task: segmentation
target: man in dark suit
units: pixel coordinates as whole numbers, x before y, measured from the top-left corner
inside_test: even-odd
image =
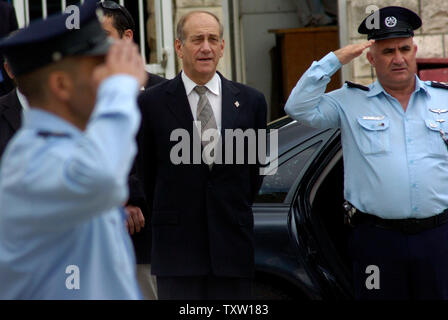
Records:
[[[6,146],[12,137],[19,128],[21,124],[21,118],[22,108],[20,104],[19,100],[15,89],[9,93],[1,97],[0,98],[0,159],[6,147]]]
[[[21,126],[22,120],[23,105],[27,106],[26,98],[16,89],[11,91],[7,94],[0,97],[0,159],[3,154],[8,143],[13,136],[19,128]],[[5,72],[12,82],[13,82],[14,77],[6,61],[4,65]]]
[[[18,25],[16,16],[14,8],[11,4],[6,2],[0,1],[0,38],[6,37],[9,33],[18,29]],[[3,63],[4,61],[2,56],[0,56],[0,96],[1,96],[11,91],[14,87],[13,82],[8,77],[4,68],[3,67]]]
[[[123,39],[127,38],[133,40],[135,31],[135,22],[132,16],[126,8],[113,1],[105,1],[97,4],[103,10],[104,14],[104,18],[102,22],[103,28],[110,37],[118,39]],[[149,88],[159,83],[167,80],[157,75],[148,72],[148,81],[144,89]]]
[[[234,164],[234,157],[222,164],[218,161],[219,149],[214,149],[216,140],[206,138],[205,132],[220,133],[222,145],[228,146],[232,139],[228,139],[225,130],[265,129],[267,108],[264,96],[256,90],[235,82],[229,81],[216,71],[217,65],[224,52],[223,28],[216,15],[203,11],[193,11],[181,18],[177,27],[176,51],[183,64],[183,70],[177,77],[147,91],[140,96],[139,103],[142,113],[142,126],[139,136],[139,154],[137,162],[137,171],[143,180],[148,204],[152,208],[150,220],[152,227],[152,248],[151,259],[152,271],[157,277],[159,299],[251,299],[254,268],[253,217],[251,206],[262,182],[259,163]],[[187,141],[187,148],[182,150],[188,161],[176,165],[176,145]],[[172,136],[180,132],[192,139],[201,133],[203,141],[195,145],[188,143],[190,139],[173,141]],[[194,152],[203,149],[203,161],[194,161]],[[248,154],[243,150],[245,161]]]
[[[134,165],[128,178],[129,190],[129,199],[126,205],[126,210],[129,214],[127,222],[128,229],[132,239],[136,255],[137,265],[137,275],[139,284],[144,298],[148,300],[153,300],[157,299],[157,293],[155,279],[151,276],[150,263],[151,241],[151,234],[149,225],[145,223],[145,216],[148,217],[148,210],[142,184],[135,173],[135,167]],[[102,27],[111,38],[118,39],[128,39],[133,40],[135,28],[135,22],[128,10],[124,7],[112,1],[99,2],[98,5],[103,11],[104,15],[102,22]],[[144,88],[148,89],[166,80],[166,79],[154,74],[147,72],[149,78]]]
[[[16,15],[13,7],[10,3],[2,1],[0,1],[0,37],[3,37],[7,35],[11,32],[18,29],[18,25]]]

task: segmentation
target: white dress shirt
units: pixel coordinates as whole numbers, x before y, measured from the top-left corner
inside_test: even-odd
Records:
[[[221,132],[222,104],[222,91],[221,80],[218,74],[216,72],[212,79],[204,85],[209,89],[206,93],[208,99],[212,108],[216,122],[217,126],[218,132]],[[185,87],[192,114],[195,121],[197,121],[197,109],[198,103],[200,98],[198,93],[193,89],[198,85],[192,80],[182,71],[181,77]]]
[[[26,97],[22,94],[18,88],[17,87],[16,91],[18,98],[19,101],[21,106],[22,106],[22,120],[26,112],[30,109],[28,101]]]

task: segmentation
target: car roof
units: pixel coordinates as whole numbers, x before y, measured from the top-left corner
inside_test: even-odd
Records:
[[[322,132],[327,130],[318,129],[310,127],[290,118],[289,116],[286,116],[268,124],[268,129],[274,129],[278,130],[278,135],[279,147],[278,154],[280,155],[288,151]]]

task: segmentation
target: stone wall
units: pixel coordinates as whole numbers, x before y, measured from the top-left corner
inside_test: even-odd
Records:
[[[213,13],[220,18],[221,22],[224,24],[222,4],[222,0],[174,0],[174,12],[175,16],[174,27],[174,33],[176,28],[177,24],[181,16],[191,11],[196,10],[204,10],[209,11]],[[218,69],[224,76],[229,77],[226,73],[226,66],[230,64],[230,55],[227,49],[224,56],[220,61],[218,65]],[[177,68],[179,72],[182,67],[181,61],[178,58],[177,63]],[[226,45],[229,43],[227,41]]]
[[[402,6],[411,9],[421,17],[423,24],[421,28],[415,32],[414,40],[418,47],[417,58],[448,58],[448,51],[445,44],[448,44],[448,1],[444,0],[347,0],[347,22],[348,36],[350,43],[358,43],[366,40],[366,37],[357,33],[358,26],[367,15],[366,10],[369,5],[375,5],[379,7],[390,6]],[[370,65],[364,54],[353,62],[351,76],[352,80],[360,83],[367,84],[372,82],[372,73]]]
[[[148,63],[158,63],[157,52],[156,27],[155,16],[155,7],[154,0],[148,0],[147,3],[147,7],[148,19],[146,25],[147,38],[147,42],[150,49],[150,54]]]

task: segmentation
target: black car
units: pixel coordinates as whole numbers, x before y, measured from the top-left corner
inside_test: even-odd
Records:
[[[256,267],[255,294],[257,299],[353,299],[351,265],[347,249],[347,242],[351,227],[344,224],[343,195],[343,179],[344,173],[340,132],[336,129],[321,130],[311,128],[285,117],[268,127],[272,129],[278,129],[278,170],[275,175],[266,176],[253,208],[255,228],[255,257]]]

